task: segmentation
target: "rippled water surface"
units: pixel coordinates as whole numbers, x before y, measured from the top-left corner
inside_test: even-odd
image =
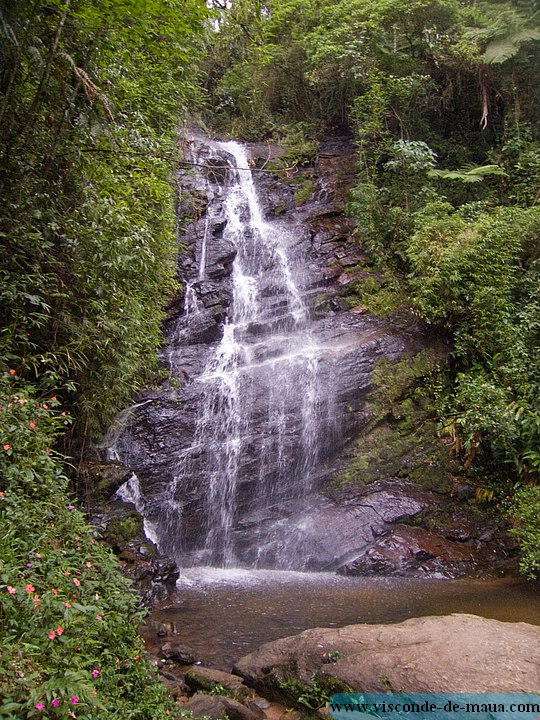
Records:
[[[193,568],[183,572],[178,583],[178,593],[168,605],[154,611],[150,620],[173,624],[179,640],[193,647],[203,661],[224,669],[230,669],[235,660],[254,650],[262,643],[295,634],[311,627],[341,627],[349,624],[399,622],[411,617],[459,612],[475,614],[504,621],[525,622],[540,625],[540,587],[519,579],[461,580],[433,580],[394,578],[346,578],[333,575],[271,571],[225,570],[210,568]],[[148,644],[153,646],[160,639],[147,627],[143,633]]]

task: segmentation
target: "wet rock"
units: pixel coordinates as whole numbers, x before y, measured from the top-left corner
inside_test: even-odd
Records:
[[[90,489],[91,495],[94,502],[99,502],[110,498],[122,484],[129,480],[133,473],[132,469],[114,461],[106,462],[87,461],[82,464],[79,469],[79,474],[80,480],[86,488]]]
[[[230,720],[259,720],[259,715],[246,707],[239,702],[231,698],[217,695],[211,696],[197,693],[182,706],[184,710],[190,711],[194,717],[209,717],[216,720],[228,718]]]
[[[236,663],[235,670],[260,692],[279,695],[288,681],[294,680],[308,688],[315,676],[320,684],[360,692],[471,692],[477,693],[500,692],[540,692],[540,627],[522,623],[506,623],[472,615],[456,614],[443,617],[435,616],[414,618],[398,624],[382,625],[354,625],[338,629],[318,628],[266,644]],[[321,655],[325,650],[339,651],[340,657],[335,663],[325,664]]]
[[[143,606],[149,607],[166,599],[175,591],[179,573],[176,563],[170,558],[160,553],[155,545],[145,536],[143,518],[131,503],[115,500],[92,508],[92,524],[101,532],[103,541],[109,546],[118,557],[123,574],[131,580]]]
[[[225,672],[202,666],[195,666],[186,673],[185,680],[189,687],[195,691],[215,691],[216,688],[222,688],[230,694],[238,699],[243,699],[253,694],[251,690],[246,687],[242,679],[236,675],[230,674]]]
[[[167,660],[171,660],[181,665],[190,665],[196,662],[197,658],[194,650],[188,646],[171,641],[162,645],[158,652],[158,656]]]
[[[434,533],[419,527],[398,526],[386,535],[377,539],[372,545],[364,549],[359,556],[338,569],[338,574],[359,576],[370,575],[380,575],[447,574],[453,577],[472,573],[481,561],[475,548],[450,541]]]

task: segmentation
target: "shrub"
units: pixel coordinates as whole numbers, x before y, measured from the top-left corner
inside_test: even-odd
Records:
[[[515,524],[514,528],[511,532],[517,539],[521,549],[520,571],[531,579],[540,577],[540,486],[525,487],[516,494],[515,501],[511,516]]]
[[[120,574],[116,561],[110,552],[100,544],[69,496],[67,479],[63,473],[64,459],[53,451],[54,438],[70,420],[54,397],[39,398],[29,384],[19,382],[12,369],[3,373],[0,379],[0,520],[3,530],[0,547],[0,715],[9,719],[76,717],[80,720],[103,720],[114,717],[146,719],[162,718],[171,712],[170,703],[144,657],[144,649],[136,626],[141,618],[135,597]]]

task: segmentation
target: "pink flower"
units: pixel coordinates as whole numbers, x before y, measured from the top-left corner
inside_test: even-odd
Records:
[[[58,626],[56,631],[58,636],[60,636],[62,635],[64,631],[62,627],[63,626]]]
[[[56,636],[56,632],[53,630],[51,630],[48,635],[48,637],[50,640],[54,640]]]
[[[74,510],[75,508],[75,506],[73,505],[69,505],[68,508],[68,510]]]
[[[60,705],[60,701],[56,698],[52,700],[52,704],[54,707],[58,707]]]
[[[37,558],[41,558],[42,556],[42,554],[40,553],[35,553],[35,557]]]
[[[53,594],[53,595],[57,596],[58,594],[58,590],[56,588],[52,588],[51,591]]]
[[[36,703],[35,706],[36,709],[41,712],[44,708],[46,706],[42,703]]]
[[[78,579],[79,578],[73,578],[73,583],[78,587],[79,587],[81,583],[80,582]]]
[[[92,567],[92,563],[90,562],[86,562],[85,564],[87,568],[91,568]]]
[[[31,429],[35,429],[36,425],[33,421],[29,422],[29,426]]]
[[[71,704],[75,705],[76,704],[79,702],[79,698],[76,696],[72,696],[71,700]]]
[[[28,583],[25,588],[27,593],[29,594],[34,593],[35,589],[33,585],[29,583]]]
[[[13,595],[17,593],[16,589],[11,586],[8,585],[7,588],[7,592],[11,595]]]
[[[96,615],[96,620],[100,621],[102,620],[102,616],[100,615]]]
[[[11,375],[15,375],[16,373],[15,369],[10,369],[9,372]]]
[[[99,676],[100,672],[98,668],[94,668],[94,669],[92,672],[92,678],[95,679]]]
[[[3,447],[4,450],[7,451],[11,449],[11,446],[8,444],[4,444]]]

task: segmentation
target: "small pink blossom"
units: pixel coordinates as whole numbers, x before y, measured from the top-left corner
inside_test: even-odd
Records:
[[[92,678],[95,679],[99,676],[100,672],[98,668],[94,668],[94,669],[92,672]]]
[[[36,703],[35,706],[36,709],[41,712],[44,708],[46,706],[42,703]]]
[[[70,511],[75,509],[75,506],[73,505],[68,505],[68,510],[70,510]]]
[[[54,707],[58,707],[60,705],[60,701],[56,698],[52,700],[52,706]]]
[[[73,578],[73,583],[78,587],[79,587],[81,583],[80,582],[78,579],[79,578]]]
[[[87,568],[91,568],[92,567],[92,563],[90,562],[86,562],[85,564]]]
[[[51,630],[48,635],[48,637],[50,640],[54,640],[56,636],[56,632],[53,630]]]
[[[29,426],[31,429],[35,429],[36,425],[33,421],[29,422]]]
[[[71,700],[71,704],[75,705],[76,704],[79,702],[79,698],[76,696],[72,696]]]
[[[35,592],[35,589],[33,585],[29,583],[28,582],[25,589],[28,594],[31,594]]]
[[[62,627],[63,626],[58,626],[56,631],[58,636],[60,636],[62,635],[64,631]]]
[[[102,616],[100,615],[96,615],[96,620],[100,621],[102,620]]]
[[[11,595],[12,595],[16,594],[17,590],[13,587],[8,585],[7,588],[7,592]]]
[[[10,369],[9,372],[11,375],[15,375],[16,373],[15,369]]]

